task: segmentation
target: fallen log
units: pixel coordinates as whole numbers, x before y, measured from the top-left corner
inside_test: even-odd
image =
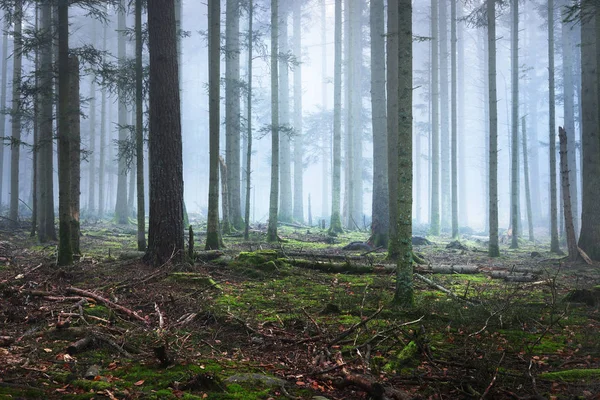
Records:
[[[475,274],[480,272],[479,267],[475,265],[435,265],[431,267],[432,273],[443,274]]]
[[[74,293],[78,294],[85,297],[90,297],[104,304],[110,308],[112,308],[128,316],[129,317],[148,324],[149,320],[141,316],[135,312],[125,307],[111,301],[103,297],[92,292],[74,287],[70,286],[72,287],[67,288],[67,292]]]
[[[87,336],[74,342],[68,345],[66,350],[67,354],[72,355],[74,355],[82,352],[88,348],[88,347],[92,346],[95,340],[94,341],[95,338],[91,336]]]

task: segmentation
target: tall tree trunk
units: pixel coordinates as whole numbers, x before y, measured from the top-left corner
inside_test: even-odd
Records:
[[[271,53],[270,57],[271,65],[271,124],[272,142],[271,165],[269,217],[267,236],[268,242],[275,242],[278,240],[277,227],[279,192],[279,161],[280,157],[279,150],[279,98],[278,49],[278,38],[279,34],[278,27],[279,23],[278,0],[271,0]]]
[[[59,98],[58,109],[58,134],[59,176],[59,232],[58,265],[70,265],[73,261],[73,252],[71,230],[72,226],[71,209],[71,163],[70,156],[71,148],[70,109],[71,105],[69,99],[70,74],[69,49],[68,0],[59,0],[57,14],[58,22],[58,94]]]
[[[39,190],[40,188],[38,184],[40,172],[38,168],[39,162],[38,160],[39,156],[40,138],[39,127],[39,118],[41,98],[39,93],[36,93],[34,97],[33,111],[33,137],[34,135],[32,154],[32,212],[30,237],[35,237],[38,227],[39,218],[38,211]],[[39,54],[40,48],[38,44],[35,48],[34,64],[35,76],[34,80],[36,89],[40,87],[40,81],[38,71],[40,71],[40,61]],[[39,12],[40,4],[35,4],[35,31],[39,32]]]
[[[459,236],[458,203],[458,149],[457,114],[458,110],[457,91],[457,46],[456,29],[457,21],[456,12],[457,0],[452,0],[451,3],[451,124],[452,128],[451,145],[451,164],[452,186],[452,237],[457,239]]]
[[[598,202],[600,196],[600,143],[598,106],[600,101],[600,97],[598,69],[600,21],[600,7],[590,11],[596,14],[582,23],[581,32],[581,46],[582,130],[582,201],[581,232],[579,240],[579,247],[587,253],[589,257],[596,261],[600,260],[600,209]]]
[[[567,134],[563,128],[559,126],[560,152],[561,175],[562,189],[562,195],[564,207],[564,215],[567,240],[568,254],[570,260],[575,261],[579,255],[573,222],[573,218],[571,206],[571,202],[569,185],[570,185],[569,179],[568,152]]]
[[[459,226],[470,226],[468,208],[468,191],[469,183],[467,179],[467,154],[465,120],[466,116],[465,109],[465,95],[464,91],[466,90],[464,77],[465,71],[465,49],[464,30],[463,23],[457,23],[457,30],[458,56],[457,67],[458,103],[458,123],[457,130],[463,134],[457,138],[458,142],[458,181],[459,185],[458,190],[458,214]],[[462,20],[464,11],[462,2],[458,2],[457,7],[457,19]]]
[[[384,5],[383,0],[371,0],[370,5],[371,68],[371,98],[373,142],[373,181],[372,204],[371,243],[376,247],[387,247],[389,230],[389,204],[387,158],[387,127],[386,123],[385,70]]]
[[[168,2],[161,0],[148,0],[148,28],[150,63],[149,74],[149,133],[150,180],[150,194],[148,247],[145,258],[152,265],[159,266],[171,259],[180,260],[183,256],[183,176],[180,102],[175,11],[173,2]]]
[[[70,157],[70,187],[70,208],[72,249],[74,254],[80,254],[80,192],[81,170],[80,166],[81,158],[81,142],[80,117],[79,59],[75,56],[69,56],[69,111]]]
[[[386,69],[387,105],[387,163],[389,222],[389,233],[388,256],[389,260],[398,260],[400,255],[398,245],[398,227],[395,222],[399,220],[397,215],[398,194],[399,196],[397,173],[399,169],[398,160],[399,145],[398,140],[399,112],[398,84],[399,58],[399,29],[398,0],[393,0],[388,3],[387,12],[387,33],[386,37],[387,61]]]
[[[350,0],[351,7],[350,12],[351,17],[350,38],[350,50],[352,54],[350,61],[352,65],[350,70],[352,86],[353,89],[351,93],[352,98],[350,106],[351,118],[350,128],[352,132],[352,164],[354,181],[352,194],[353,198],[352,221],[356,228],[361,229],[356,224],[360,223],[363,219],[363,177],[362,134],[362,65],[363,54],[362,29],[362,9],[365,2],[358,0]]]
[[[231,230],[229,226],[230,222],[235,229],[242,230],[243,222],[241,214],[240,182],[240,58],[239,32],[240,28],[240,0],[226,0],[226,52],[225,101],[226,153],[227,177],[222,178],[227,180],[229,208],[229,220],[223,219],[223,231],[227,232]]]
[[[249,0],[248,5],[248,62],[247,66],[248,70],[247,87],[247,141],[246,164],[246,183],[245,187],[246,191],[245,198],[245,221],[244,236],[245,240],[249,240],[250,210],[251,180],[252,139],[252,98],[253,46],[253,19],[254,15],[253,0]]]
[[[445,231],[450,230],[452,213],[451,208],[451,185],[450,162],[450,121],[449,104],[448,49],[448,5],[447,1],[439,1],[439,25],[440,77],[440,117],[441,165],[441,210],[442,208],[441,223],[442,229]]]
[[[14,25],[13,76],[12,90],[11,147],[11,183],[9,217],[9,221],[12,228],[18,228],[19,210],[19,169],[21,138],[21,94],[22,56],[22,25],[23,7],[22,0],[15,0]]]
[[[134,215],[134,204],[136,184],[136,169],[133,167],[137,165],[137,156],[134,152],[129,169],[128,185],[128,193],[127,202],[128,214],[132,216]],[[136,121],[136,112],[135,107],[129,116],[130,118],[130,123],[128,128],[129,134],[129,142],[133,147],[133,145],[137,146],[136,139],[137,132]]]
[[[280,154],[279,158],[280,170],[280,206],[278,218],[282,221],[288,222],[292,222],[293,208],[291,162],[291,142],[290,133],[283,131],[279,131],[280,147]],[[290,96],[289,73],[289,66],[286,60],[279,60],[279,126],[287,128],[290,126]],[[289,7],[291,3],[283,2],[279,7],[279,16],[280,20],[279,31],[279,46],[281,55],[289,53],[288,22]]]
[[[88,173],[88,213],[93,214],[95,213],[96,201],[96,187],[97,183],[96,176],[96,99],[95,76],[90,77],[90,104],[89,111],[90,115],[89,124],[89,150],[90,152],[88,162],[89,168]],[[92,21],[92,38],[94,45],[96,38],[96,22]]]
[[[533,225],[532,210],[531,195],[530,186],[529,163],[528,159],[529,159],[527,146],[527,142],[526,123],[525,116],[523,116],[521,124],[522,128],[522,150],[523,158],[524,174],[524,178],[526,197],[527,214],[528,222],[528,226],[529,240],[534,243],[534,234]]]
[[[322,214],[321,216],[324,220],[328,215],[330,209],[328,200],[330,195],[329,188],[329,184],[331,156],[331,138],[328,136],[329,130],[324,130],[322,137],[322,197],[321,204]],[[328,105],[327,62],[327,23],[326,19],[327,15],[326,6],[327,0],[321,0],[321,39],[322,43],[321,48],[322,102],[323,113],[328,109]]]
[[[7,21],[5,24],[2,36],[2,72],[0,94],[0,108],[4,109],[7,105],[6,103],[7,97],[8,64],[8,38],[9,26]],[[3,180],[4,172],[4,144],[0,148],[0,205],[2,205],[2,199],[4,192]],[[0,137],[4,138],[6,134],[6,113],[0,113]]]
[[[219,150],[220,128],[220,0],[211,0],[209,6],[209,124],[209,187],[208,212],[206,250],[216,249],[220,248],[219,233]],[[221,179],[227,180],[227,176],[222,174]]]
[[[483,48],[481,60],[484,86],[483,90],[484,116],[483,130],[484,138],[484,165],[487,167],[483,169],[483,180],[485,189],[485,193],[483,206],[484,212],[484,232],[489,232],[489,223],[490,219],[489,210],[490,195],[489,190],[489,170],[490,160],[489,156],[490,152],[490,134],[489,127],[490,120],[489,95],[489,66],[488,62],[489,56],[488,40],[485,33],[482,36]]]
[[[511,248],[515,249],[519,247],[518,243],[518,239],[520,235],[519,204],[519,153],[518,149],[519,145],[518,137],[519,109],[519,61],[518,56],[519,36],[519,0],[511,0],[511,86],[512,93],[511,104],[511,203],[511,209],[510,213],[511,219],[512,233]]]
[[[345,123],[344,130],[344,150],[345,154],[344,159],[344,222],[346,229],[355,229],[357,228],[353,220],[354,200],[354,185],[355,181],[353,165],[354,149],[352,125],[352,102],[353,98],[352,93],[353,88],[352,69],[353,65],[352,60],[352,50],[351,31],[352,27],[351,20],[351,4],[352,0],[345,0],[344,3],[344,63],[345,73],[344,78],[345,82],[344,93],[345,97],[344,106],[344,119]]]
[[[431,44],[431,56],[432,60],[431,64],[432,72],[431,95],[432,108],[431,109],[431,129],[432,133],[431,138],[431,202],[430,229],[430,234],[434,236],[439,236],[440,232],[440,195],[439,191],[440,183],[440,168],[439,164],[440,160],[439,115],[439,64],[438,41],[438,0],[431,0],[431,33],[432,37]],[[389,116],[395,109],[390,107],[390,94],[388,94],[388,124],[394,123],[393,118]],[[395,57],[391,57],[388,49],[388,71],[390,68],[390,60],[394,61]],[[392,217],[393,207],[390,207],[390,218]],[[392,195],[390,192],[390,204],[394,204],[392,201]],[[392,140],[388,130],[388,141]],[[388,15],[388,24],[391,23]],[[391,40],[388,35],[388,42]]]
[[[560,252],[559,243],[557,213],[558,215],[557,196],[556,169],[556,136],[555,113],[555,99],[554,56],[554,0],[548,0],[548,54],[549,92],[549,147],[550,179],[550,224],[551,246],[551,251],[556,253]]]
[[[107,110],[106,88],[102,87],[101,92],[101,110],[100,141],[99,146],[100,150],[99,161],[98,188],[98,217],[101,218],[104,216],[106,197],[105,192],[105,185],[106,181],[105,174],[106,147],[107,125]],[[103,50],[107,51],[107,29],[108,23],[103,25]]]
[[[496,72],[496,32],[495,9],[495,0],[487,0],[488,53],[489,111],[489,209],[489,257],[496,257],[500,256],[498,238],[498,184],[497,180],[498,176],[498,128],[497,105]]]
[[[139,251],[146,251],[145,226],[145,203],[144,176],[143,115],[143,67],[142,62],[143,48],[142,25],[142,0],[136,0],[135,5],[136,65],[136,124],[136,161],[137,193],[137,243]]]
[[[569,173],[569,184],[571,204],[575,234],[577,238],[579,234],[578,188],[577,167],[576,140],[575,126],[574,97],[573,59],[576,46],[572,39],[570,23],[561,18],[562,60],[563,84],[563,102],[564,126],[567,136],[568,165]],[[562,3],[563,7],[572,4],[567,0]]]
[[[396,174],[390,172],[390,175],[396,175],[398,190],[397,204],[393,205],[397,208],[397,221],[390,221],[397,226],[398,231],[396,237],[389,239],[397,241],[396,247],[399,251],[396,275],[396,289],[394,299],[394,303],[409,307],[414,306],[414,300],[412,276],[413,272],[412,247],[411,237],[412,233],[412,94],[413,90],[412,73],[412,7],[411,0],[391,0],[389,6],[397,9],[399,31],[398,32],[398,86],[392,89],[398,91],[398,122],[396,134],[398,138],[398,151],[395,156],[398,161],[398,169]]]
[[[301,26],[302,12],[302,2],[298,1],[294,3],[293,16],[293,33],[294,47],[293,51],[300,65],[295,66],[294,73],[294,153],[294,164],[293,215],[295,222],[304,223],[303,182],[303,141],[304,139],[302,121],[303,114],[302,101],[302,66],[301,62],[302,58]]]
[[[119,132],[118,139],[119,144],[118,159],[118,167],[117,188],[115,210],[115,218],[117,223],[122,224],[129,224],[129,219],[127,189],[127,171],[126,158],[124,154],[124,147],[128,132],[126,126],[128,123],[125,93],[123,88],[119,87],[118,92],[119,105],[118,112],[118,128]],[[125,33],[126,27],[126,18],[125,11],[121,10],[118,14],[118,52],[119,68],[124,68],[127,55],[126,52]],[[121,7],[126,7],[125,1],[121,0]]]
[[[52,80],[53,73],[52,52],[52,43],[50,42],[40,49],[40,68],[39,73],[41,96],[41,101],[39,117],[40,143],[38,154],[38,186],[39,190],[38,209],[38,218],[39,222],[38,233],[38,238],[41,244],[56,239],[54,200],[53,161],[53,118],[52,107],[54,94]],[[51,5],[43,2],[40,9],[40,23],[41,35],[46,38],[50,38],[52,34],[52,14]]]
[[[334,45],[334,107],[333,130],[333,159],[332,182],[332,203],[329,233],[336,234],[342,232],[341,210],[341,96],[342,52],[342,0],[335,0]]]

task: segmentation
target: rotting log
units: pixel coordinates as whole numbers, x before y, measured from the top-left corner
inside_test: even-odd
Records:
[[[74,342],[68,345],[66,351],[69,355],[74,355],[82,352],[94,344],[95,340],[94,341],[95,338],[91,336],[87,336]]]

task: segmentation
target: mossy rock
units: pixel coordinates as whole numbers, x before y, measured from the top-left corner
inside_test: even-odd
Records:
[[[553,372],[549,372],[543,373],[539,375],[541,379],[553,381],[562,381],[569,382],[584,381],[589,384],[592,381],[600,381],[600,369],[573,369],[571,370],[566,370]]]
[[[384,370],[389,372],[394,370],[398,372],[408,367],[412,367],[417,366],[419,362],[418,358],[419,352],[417,344],[413,341],[411,341],[399,352],[393,360],[384,366]]]
[[[275,261],[278,257],[277,250],[259,250],[261,251],[249,252],[240,252],[236,260],[238,263],[243,264],[247,266],[258,266],[266,263],[270,261]]]

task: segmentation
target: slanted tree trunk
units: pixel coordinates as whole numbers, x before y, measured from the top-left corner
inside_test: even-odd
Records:
[[[0,94],[0,108],[4,109],[7,105],[6,103],[7,95],[8,65],[8,35],[9,27],[7,21],[3,31],[2,38],[2,72]],[[0,206],[2,203],[4,191],[3,181],[4,169],[4,150],[5,146],[1,144],[0,149]],[[0,113],[0,137],[4,138],[6,134],[6,113]]]
[[[68,10],[69,0],[59,0],[58,5],[58,91],[59,100],[58,107],[58,134],[59,176],[59,232],[58,265],[70,265],[73,261],[73,253],[71,229],[72,228],[71,205],[71,165],[70,154],[71,150],[70,113],[69,88],[70,84],[69,41]]]
[[[208,212],[206,250],[215,250],[220,248],[219,233],[219,150],[220,128],[220,13],[220,0],[210,0],[209,7],[209,111],[209,187]],[[221,179],[227,180],[227,174],[221,176]]]
[[[248,70],[247,87],[247,142],[246,165],[246,179],[245,210],[245,218],[244,239],[249,240],[250,210],[251,180],[252,139],[252,107],[253,55],[253,19],[254,15],[253,0],[249,0],[248,5],[248,62],[247,66]]]
[[[149,133],[149,156],[152,161],[150,165],[150,195],[148,245],[145,260],[155,266],[159,266],[172,258],[176,261],[183,258],[184,241],[183,212],[183,177],[179,79],[178,67],[175,11],[173,2],[168,2],[161,0],[148,0],[148,29],[150,62],[149,75]]]
[[[101,120],[100,127],[100,141],[99,145],[100,151],[99,158],[98,191],[98,217],[101,218],[104,216],[106,196],[105,193],[105,185],[106,181],[105,174],[106,146],[107,126],[106,122],[107,116],[107,111],[106,88],[102,87],[101,92],[101,111],[100,116]],[[107,28],[108,24],[104,24],[103,31],[103,50],[107,51]]]
[[[439,191],[440,151],[439,146],[440,142],[439,133],[439,66],[438,43],[438,0],[431,0],[431,33],[432,37],[431,44],[431,66],[432,70],[431,93],[431,133],[431,203],[430,228],[430,235],[437,236],[440,234],[440,195]],[[390,117],[391,113],[394,109],[390,107],[390,92],[388,95],[388,124],[392,124],[395,117]],[[390,56],[388,49],[388,72],[391,67],[390,62],[394,62],[395,58]],[[390,207],[390,218],[392,218],[393,207]],[[394,204],[392,197],[390,192],[390,204]],[[388,141],[392,140],[388,133]],[[388,44],[391,39],[388,35]],[[390,23],[388,18],[388,25]]]
[[[371,70],[371,97],[373,144],[373,176],[371,242],[374,247],[387,247],[389,235],[389,204],[387,158],[387,126],[386,121],[385,72],[385,43],[384,4],[383,0],[371,0],[370,5]]]
[[[549,142],[550,186],[550,224],[551,246],[551,251],[556,253],[560,252],[558,232],[558,217],[556,173],[556,136],[555,113],[555,97],[554,38],[554,0],[548,0],[548,54],[549,94]]]
[[[80,186],[81,176],[80,172],[81,154],[80,110],[79,63],[77,56],[69,56],[69,114],[68,118],[70,139],[70,150],[69,154],[70,160],[70,208],[72,249],[74,254],[80,254]]]
[[[40,133],[38,155],[38,188],[39,192],[38,207],[38,238],[41,243],[45,243],[51,240],[56,240],[54,201],[53,160],[53,118],[52,107],[54,94],[52,80],[53,73],[52,54],[52,45],[51,41],[40,49],[40,61],[39,80],[41,93],[41,102],[39,116],[39,127]],[[47,39],[52,35],[52,14],[51,5],[43,2],[40,9],[40,23],[41,35]]]
[[[449,106],[448,47],[448,1],[439,1],[439,45],[440,59],[439,70],[440,78],[439,82],[440,86],[440,115],[441,167],[441,222],[442,230],[447,231],[451,228],[451,186],[450,163],[450,119]]]
[[[570,191],[569,186],[570,184],[569,177],[567,132],[561,127],[559,127],[560,151],[561,176],[562,188],[562,194],[564,209],[565,228],[567,237],[568,256],[571,261],[575,261],[579,255],[575,233],[571,205]]]
[[[127,171],[126,158],[124,154],[124,146],[127,139],[128,131],[126,127],[128,123],[125,93],[123,88],[119,86],[118,91],[119,106],[118,111],[118,143],[119,141],[118,158],[117,191],[116,195],[115,214],[115,219],[118,224],[129,224],[129,219],[127,189]],[[125,41],[126,17],[124,9],[126,5],[125,1],[121,0],[121,6],[123,10],[119,11],[118,16],[118,54],[119,68],[124,68],[126,57],[126,45]]]
[[[600,199],[600,156],[600,129],[598,109],[600,92],[598,87],[599,83],[598,70],[598,42],[600,30],[600,10],[596,8],[592,17],[582,22],[581,33],[581,48],[582,132],[582,199],[581,232],[578,244],[580,248],[586,252],[591,259],[600,261],[600,207],[598,207],[598,199]]]
[[[335,0],[334,47],[334,107],[333,130],[333,159],[332,182],[332,203],[329,233],[334,234],[343,232],[341,218],[341,96],[342,51],[342,0]]]
[[[240,183],[240,47],[239,43],[240,19],[240,0],[226,0],[226,17],[225,38],[226,42],[225,100],[226,155],[227,175],[221,179],[226,179],[228,189],[229,219],[223,218],[223,233],[231,230],[230,223],[236,229],[241,230],[243,226],[241,214]]]
[[[142,25],[142,0],[135,0],[135,7],[136,63],[136,121],[135,125],[136,129],[136,155],[137,199],[137,243],[139,251],[146,251],[145,226],[145,205],[144,176],[143,115],[143,73],[142,58],[143,48]]]
[[[452,186],[451,190],[452,228],[452,237],[456,239],[459,235],[458,206],[458,135],[457,129],[458,125],[457,116],[458,109],[457,92],[457,49],[456,26],[457,25],[456,12],[457,0],[452,0],[451,3],[451,127],[451,164]]]
[[[523,156],[524,176],[524,180],[526,196],[527,215],[528,221],[528,226],[529,240],[534,243],[534,235],[533,224],[532,211],[531,196],[530,185],[529,164],[529,160],[527,145],[527,140],[526,123],[525,116],[523,116],[521,124],[522,128],[522,152]]]
[[[515,249],[519,247],[518,243],[518,239],[520,235],[519,216],[519,153],[518,148],[519,143],[518,138],[519,106],[519,62],[518,58],[519,34],[519,0],[511,0],[511,86],[512,93],[511,106],[511,203],[511,208],[510,213],[511,219],[512,233],[511,248]]]
[[[398,71],[397,87],[392,89],[398,91],[398,115],[397,136],[399,145],[395,156],[398,161],[398,170],[396,176],[399,193],[397,199],[397,204],[393,205],[397,208],[396,220],[390,223],[397,226],[397,236],[389,239],[397,241],[395,246],[399,251],[396,274],[396,289],[393,303],[412,308],[414,304],[413,283],[412,276],[413,272],[412,245],[411,237],[412,233],[412,97],[413,90],[412,74],[412,0],[391,0],[388,7],[395,7],[398,18]]]
[[[281,131],[279,132],[280,148],[280,154],[279,158],[280,174],[279,179],[280,189],[280,205],[278,219],[285,222],[292,222],[293,207],[291,163],[291,140],[289,132]],[[279,125],[285,128],[289,128],[290,124],[290,103],[289,66],[287,60],[280,59],[279,64]],[[288,18],[290,3],[283,2],[279,7],[279,32],[278,41],[281,54],[287,54],[289,50],[288,25]]]
[[[271,53],[270,57],[271,65],[271,125],[272,141],[271,164],[270,197],[267,239],[270,243],[278,241],[277,226],[278,212],[279,190],[279,86],[278,61],[278,37],[279,33],[278,28],[279,23],[278,0],[271,0]]]
[[[11,176],[9,218],[10,225],[13,229],[18,227],[19,211],[19,169],[21,138],[21,92],[20,88],[21,84],[22,66],[22,23],[23,5],[22,0],[15,0],[14,21],[14,29],[13,72],[12,97],[11,136]]]
[[[489,117],[489,224],[489,257],[496,257],[500,256],[498,238],[498,184],[497,180],[498,174],[498,136],[497,132],[498,128],[497,107],[496,70],[496,32],[495,9],[495,0],[487,0],[488,53]]]
[[[304,139],[302,121],[303,114],[302,103],[302,64],[294,67],[294,134],[294,170],[293,207],[293,218],[295,222],[304,223],[303,182],[303,174],[304,170],[303,163],[303,141]],[[294,46],[293,51],[298,61],[301,63],[302,57],[301,25],[302,13],[302,2],[296,1],[293,6],[293,40]]]

